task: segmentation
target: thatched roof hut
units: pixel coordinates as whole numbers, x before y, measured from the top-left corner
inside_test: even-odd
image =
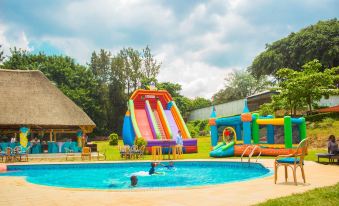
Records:
[[[22,126],[26,126],[38,129],[77,130],[82,129],[91,132],[95,126],[95,124],[82,109],[60,91],[43,73],[39,71],[5,70],[0,70],[0,128],[5,129],[16,129]]]

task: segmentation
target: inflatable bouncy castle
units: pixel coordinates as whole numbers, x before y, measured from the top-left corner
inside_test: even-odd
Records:
[[[197,152],[197,139],[192,139],[178,108],[177,107],[170,94],[165,90],[143,90],[139,89],[133,93],[128,101],[128,110],[125,115],[123,126],[123,142],[127,145],[134,145],[137,138],[144,138],[147,142],[147,150],[150,151],[152,146],[157,146],[168,147],[176,144],[175,140],[180,129],[183,140],[183,153],[193,153]]]
[[[306,125],[305,118],[291,118],[289,115],[282,118],[275,118],[271,115],[265,116],[260,116],[256,113],[251,114],[247,106],[247,99],[245,102],[243,113],[240,115],[228,117],[219,117],[218,119],[214,106],[209,121],[211,132],[211,143],[213,148],[209,155],[212,157],[241,156],[249,145],[257,145],[261,149],[256,151],[257,153],[261,152],[261,155],[271,156],[286,155],[294,153],[298,144],[293,144],[293,130],[298,130],[294,133],[297,133],[296,143],[306,138]],[[283,144],[277,144],[275,141],[275,127],[283,127]],[[260,129],[267,129],[264,134],[260,133]],[[231,136],[232,139],[227,141],[226,136]],[[217,142],[221,139],[221,142]]]

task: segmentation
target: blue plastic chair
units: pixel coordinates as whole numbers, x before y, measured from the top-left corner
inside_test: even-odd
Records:
[[[296,170],[299,166],[300,168],[302,173],[302,177],[305,184],[306,180],[304,170],[304,157],[307,153],[308,141],[308,137],[300,142],[295,153],[294,154],[286,155],[280,155],[275,158],[274,168],[275,170],[275,185],[277,181],[277,177],[278,167],[280,166],[284,166],[285,168],[285,182],[287,182],[288,175],[287,171],[287,167],[291,167],[293,171],[293,176],[295,185],[297,185]]]

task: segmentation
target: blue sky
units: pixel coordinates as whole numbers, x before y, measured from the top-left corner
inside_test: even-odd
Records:
[[[42,51],[48,54],[64,54],[73,57],[80,63],[84,64],[89,61],[91,53],[102,48],[110,50],[114,53],[125,47],[132,47],[139,50],[149,45],[157,59],[163,63],[159,76],[160,80],[180,83],[183,87],[183,94],[191,97],[202,96],[210,98],[212,94],[223,87],[225,75],[235,69],[245,69],[250,65],[256,55],[265,49],[265,44],[278,40],[292,32],[297,32],[302,28],[319,21],[339,17],[339,1],[333,0],[246,0],[213,0],[209,1],[195,0],[153,0],[75,0],[71,1],[61,0],[56,1],[50,0],[0,0],[0,42],[8,55],[9,48],[14,46],[34,52]]]

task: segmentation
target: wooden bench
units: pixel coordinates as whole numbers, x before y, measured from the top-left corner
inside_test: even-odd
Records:
[[[316,154],[318,158],[318,164],[320,161],[319,159],[322,158],[326,158],[329,160],[329,164],[330,163],[334,162],[335,159],[337,159],[339,163],[339,154],[333,154],[323,153],[320,153]]]

